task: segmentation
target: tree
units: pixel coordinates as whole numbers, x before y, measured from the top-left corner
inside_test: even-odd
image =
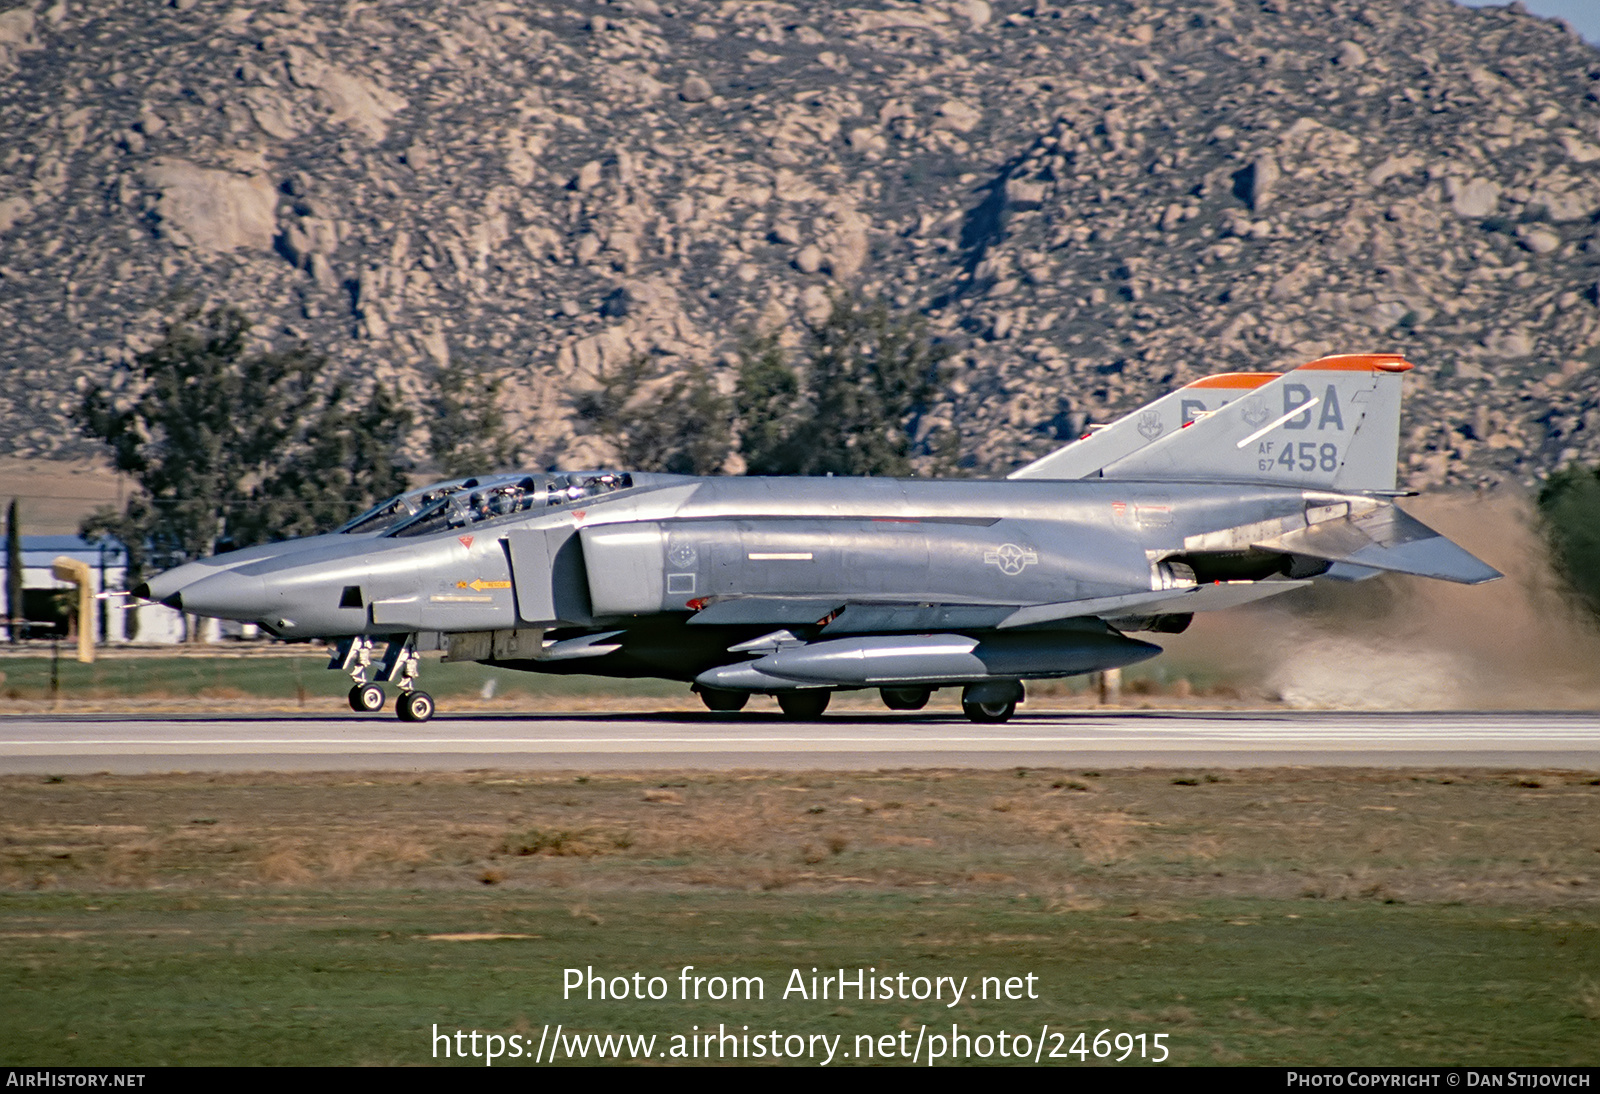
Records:
[[[679,375],[661,375],[646,354],[637,354],[616,367],[598,371],[598,387],[575,397],[575,415],[616,450],[620,466],[632,470],[702,475],[720,472],[732,449],[731,404],[704,369],[696,365]]]
[[[430,399],[429,448],[440,473],[449,479],[506,470],[521,456],[518,447],[505,431],[505,419],[498,403],[504,382],[499,378],[487,377],[464,364],[453,363],[436,373],[433,394]]]
[[[232,536],[236,545],[315,534],[336,525],[380,499],[405,491],[411,485],[397,454],[403,450],[413,415],[400,404],[398,396],[382,385],[375,385],[367,401],[359,406],[345,383],[334,384],[306,433],[300,457],[283,460],[252,492],[252,503],[232,518]]]
[[[828,317],[808,329],[801,365],[790,365],[774,335],[747,339],[742,348],[737,400],[742,450],[750,473],[911,476],[920,421],[941,389],[944,349],[933,344],[921,317],[895,318],[881,301],[869,305],[843,294],[835,298]],[[942,462],[954,460],[950,444],[937,440],[923,447]]]
[[[1600,467],[1589,469],[1574,464],[1549,476],[1540,490],[1537,501],[1542,529],[1556,566],[1592,613],[1600,618]]]
[[[83,525],[86,537],[115,536],[127,548],[130,585],[150,566],[163,568],[210,554],[220,545],[237,546],[322,530],[405,486],[398,455],[409,416],[380,384],[360,406],[349,386],[329,378],[326,360],[303,346],[285,351],[250,351],[248,320],[234,308],[221,308],[203,313],[191,309],[168,323],[162,342],[133,360],[120,390],[98,385],[87,392],[77,413],[83,432],[110,445],[116,468],[131,475],[139,485],[121,513],[103,509]]]
[[[748,474],[763,475],[793,474],[805,463],[809,441],[805,434],[806,417],[799,374],[788,362],[777,332],[747,337],[740,349],[741,362],[735,398],[736,411],[740,429],[739,443]]]

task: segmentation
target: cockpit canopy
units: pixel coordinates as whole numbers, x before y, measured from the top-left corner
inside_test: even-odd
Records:
[[[396,528],[444,497],[454,493],[479,488],[487,488],[520,481],[528,476],[529,472],[520,471],[488,476],[476,476],[433,483],[386,499],[334,530],[334,534],[364,534],[377,535]]]
[[[399,523],[386,534],[395,538],[417,537],[550,508],[566,506],[631,487],[633,482],[631,474],[612,472],[573,472],[531,475],[499,476],[466,480],[460,485],[453,483],[423,491],[415,515]]]

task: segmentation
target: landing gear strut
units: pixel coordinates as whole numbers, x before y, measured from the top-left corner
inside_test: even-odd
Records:
[[[331,656],[328,668],[347,672],[353,680],[353,686],[347,695],[350,708],[359,713],[371,713],[382,709],[386,697],[383,687],[368,680],[368,671],[371,666],[373,643],[369,637],[357,636],[339,642],[330,652]]]

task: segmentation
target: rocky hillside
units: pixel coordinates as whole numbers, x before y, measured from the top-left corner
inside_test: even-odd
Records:
[[[697,361],[723,376],[741,331],[800,325],[842,287],[921,311],[957,353],[946,400],[932,418],[959,428],[968,466],[998,472],[1051,447],[1085,416],[1102,420],[1175,383],[1220,369],[1287,367],[1329,350],[1398,349],[1416,361],[1403,448],[1410,485],[1525,481],[1570,458],[1600,458],[1600,54],[1560,25],[1510,9],[1465,9],[1445,0],[865,0],[860,5],[688,0],[533,2],[35,0],[0,16],[0,455],[82,455],[65,417],[80,389],[147,344],[182,301],[235,302],[279,345],[304,339],[350,371],[423,390],[431,370],[453,358],[504,374],[529,463],[595,464],[608,453],[571,423],[571,403],[599,371],[642,351],[668,372]]]

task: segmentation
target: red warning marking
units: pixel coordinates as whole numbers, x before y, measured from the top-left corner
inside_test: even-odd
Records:
[[[469,549],[472,545],[474,538],[472,535],[463,535],[458,536],[458,540],[464,547]]]

